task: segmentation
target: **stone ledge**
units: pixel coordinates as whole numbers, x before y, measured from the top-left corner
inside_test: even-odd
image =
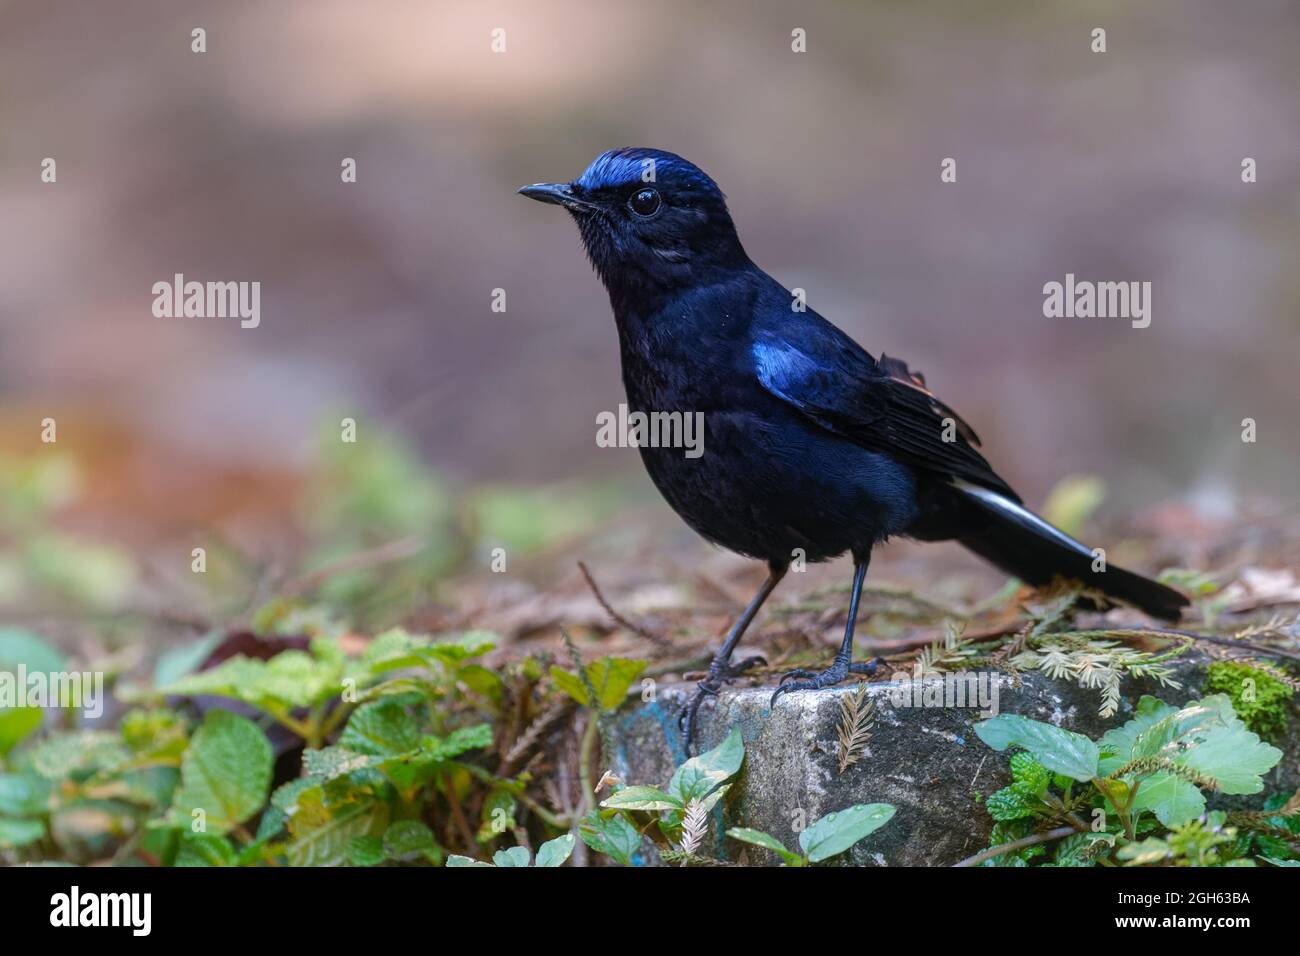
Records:
[[[992,823],[978,799],[1008,784],[1007,755],[994,752],[973,733],[982,713],[976,708],[894,706],[890,695],[901,695],[904,685],[885,681],[867,684],[875,708],[873,733],[859,761],[838,775],[838,730],[843,696],[857,691],[853,683],[820,691],[798,691],[782,696],[774,711],[768,709],[773,686],[726,688],[700,711],[699,749],[716,746],[733,725],[740,727],[746,748],[746,762],[740,778],[715,812],[710,831],[714,856],[754,864],[777,864],[775,854],[725,838],[725,828],[742,825],[766,831],[792,848],[798,845],[794,825],[801,811],[806,822],[856,803],[886,802],[898,807],[894,820],[838,859],[840,865],[947,866],[986,847]],[[1032,672],[1022,674],[1019,687],[1007,674],[983,671],[997,681],[999,712],[1018,714],[1095,737],[1130,718],[1135,700],[1149,693],[1176,704],[1200,697],[1208,659],[1189,656],[1175,665],[1180,691],[1145,680],[1125,679],[1120,713],[1106,720],[1097,716],[1100,694]],[[662,786],[685,758],[676,720],[693,685],[661,686],[657,699],[622,711],[615,732],[611,767],[628,783]],[[1300,733],[1293,718],[1287,738],[1276,742],[1286,756],[1266,778],[1266,793],[1300,786]],[[1238,806],[1257,807],[1260,797],[1231,798]]]

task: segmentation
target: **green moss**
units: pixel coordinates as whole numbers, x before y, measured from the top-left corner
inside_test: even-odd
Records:
[[[1206,693],[1224,693],[1230,696],[1235,710],[1248,727],[1264,739],[1275,740],[1287,730],[1289,717],[1290,701],[1294,693],[1292,688],[1265,672],[1246,664],[1231,662],[1215,662],[1207,668]]]

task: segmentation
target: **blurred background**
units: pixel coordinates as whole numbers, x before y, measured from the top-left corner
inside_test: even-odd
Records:
[[[152,613],[230,619],[282,594],[307,594],[325,578],[362,615],[383,593],[470,613],[435,587],[447,575],[485,573],[492,546],[527,557],[542,579],[556,569],[547,549],[601,531],[585,555],[645,553],[718,561],[655,498],[634,450],[597,448],[594,417],[623,400],[613,319],[567,216],[514,195],[519,184],[575,177],[598,152],[623,144],[664,147],[697,162],[720,182],[751,257],[874,352],[902,356],[977,428],[997,469],[1037,507],[1063,475],[1100,475],[1111,528],[1174,501],[1180,529],[1243,514],[1294,514],[1300,350],[1300,6],[1287,0],[1100,2],[422,2],[335,0],[61,2],[0,3],[0,493],[0,605],[32,615],[143,606]],[[1044,319],[1042,286],[1070,272],[1082,279],[1152,282],[1153,322],[1141,331],[1118,319]],[[261,282],[261,324],[153,317],[151,286],[172,278]],[[1162,562],[1209,560],[1174,540]],[[199,589],[189,554],[208,548],[208,573]],[[407,578],[373,570],[416,555]],[[357,444],[339,442],[341,418],[357,419]],[[943,158],[957,158],[957,184],[939,182]],[[357,159],[358,182],[340,182],[342,158]],[[1242,158],[1258,161],[1258,183],[1242,184]],[[57,159],[57,184],[40,182],[43,158]],[[1089,50],[1095,26],[1107,29],[1107,53]],[[57,420],[57,444],[40,442],[45,417]],[[207,53],[190,52],[193,28],[206,29]],[[1244,417],[1258,422],[1258,442],[1240,441]],[[806,29],[807,53],[791,52],[792,29]],[[507,290],[507,311],[491,311],[494,288]],[[505,29],[506,52],[492,53],[492,29]]]

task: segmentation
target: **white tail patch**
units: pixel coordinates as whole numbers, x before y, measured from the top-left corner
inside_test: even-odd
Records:
[[[1027,529],[1091,560],[1094,553],[1083,544],[1058,529],[1021,505],[992,490],[965,481],[957,480],[953,484],[967,496],[976,500],[987,509],[1000,515]]]

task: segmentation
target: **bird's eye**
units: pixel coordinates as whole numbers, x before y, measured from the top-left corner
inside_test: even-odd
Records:
[[[657,191],[646,187],[633,194],[629,201],[630,208],[637,215],[644,218],[652,217],[661,207],[661,198]]]

